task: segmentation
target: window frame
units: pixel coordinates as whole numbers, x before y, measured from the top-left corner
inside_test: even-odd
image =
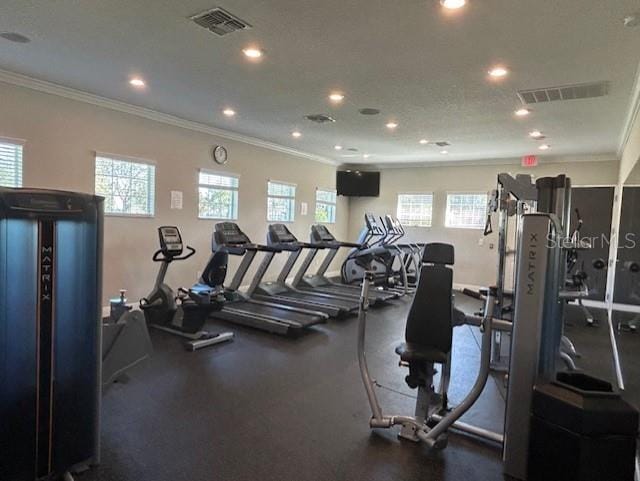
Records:
[[[152,212],[141,214],[137,213],[115,212],[107,212],[105,203],[105,209],[104,213],[105,217],[140,218],[145,218],[150,219],[156,217],[157,185],[156,177],[157,166],[156,162],[148,159],[117,154],[96,151],[94,154],[94,194],[100,196],[102,195],[96,192],[97,168],[97,159],[101,158],[110,160],[142,165],[153,168],[153,180],[151,188],[147,193],[148,203]]]
[[[199,168],[197,172],[196,188],[196,192],[198,200],[197,204],[198,214],[198,220],[205,220],[237,221],[239,217],[239,213],[240,197],[239,193],[240,183],[240,175],[235,173],[204,168]],[[223,190],[237,193],[236,194],[235,217],[231,218],[207,217],[201,215],[200,206],[200,189],[202,187],[215,190]],[[231,178],[235,178],[239,186],[235,187],[217,186],[200,183],[200,173],[217,176]]]
[[[434,202],[435,196],[433,191],[429,192],[398,192],[396,196],[396,217],[404,227],[419,228],[427,229],[433,227],[434,213]],[[408,220],[401,218],[399,210],[400,204],[400,196],[408,196],[410,195],[418,196],[417,195],[427,196],[431,196],[431,209],[430,216],[429,225],[419,225],[413,224]]]
[[[316,187],[315,196],[315,202],[314,219],[316,223],[325,224],[336,224],[337,220],[337,189],[332,189],[322,188]],[[333,207],[333,218],[328,221],[321,221],[317,219],[318,207],[319,204]],[[318,192],[322,192],[332,194],[336,200],[333,202],[329,202],[321,200],[318,200]]]
[[[272,179],[267,179],[267,193],[266,212],[266,216],[267,222],[291,223],[295,223],[297,187],[297,184],[289,182]],[[289,220],[271,219],[269,217],[269,201],[271,198],[276,199],[287,199],[292,201],[291,215]],[[273,195],[269,193],[269,184],[276,184],[288,186],[293,187],[294,191],[293,196]]]
[[[19,148],[19,158],[14,158],[14,171],[15,169],[14,177],[20,181],[13,185],[0,185],[1,188],[20,188],[24,186],[24,148],[26,141],[22,139],[19,139],[7,137],[0,137],[0,144],[3,144]]]
[[[485,229],[486,223],[487,208],[488,198],[488,193],[484,191],[446,191],[445,215],[444,226],[449,229],[481,230]],[[466,195],[473,196],[484,196],[485,198],[483,219],[480,225],[449,225],[449,216],[450,196],[462,196]]]

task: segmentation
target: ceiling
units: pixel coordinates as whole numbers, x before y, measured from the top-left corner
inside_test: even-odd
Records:
[[[412,163],[514,158],[533,153],[556,158],[579,158],[595,154],[616,156],[622,138],[640,55],[640,28],[623,27],[623,17],[640,9],[637,0],[470,0],[462,11],[445,12],[436,0],[208,0],[3,0],[0,9],[0,31],[18,32],[31,38],[31,43],[19,44],[0,39],[0,68],[256,138],[341,163]],[[515,91],[603,80],[611,81],[608,97],[533,105],[533,114],[520,120],[512,114],[520,105]],[[251,29],[219,37],[194,24],[188,17],[219,5],[253,25]],[[542,153],[526,133],[535,128],[542,130],[551,149]],[[487,71],[495,64],[507,65],[511,73],[501,81],[489,81]],[[266,51],[260,62],[249,62],[240,51],[251,44]],[[320,126],[304,119],[305,114],[327,113],[337,122]],[[450,141],[449,155],[440,154],[441,148],[417,143],[421,139]],[[335,89],[347,94],[341,105],[331,105],[326,96]],[[133,89],[127,81],[137,74],[148,83],[144,90]],[[357,112],[362,106],[381,109],[379,116],[365,117]],[[231,106],[238,114],[228,119],[221,112]],[[400,124],[393,132],[384,126],[390,119]],[[303,133],[297,140],[290,134],[296,129]]]

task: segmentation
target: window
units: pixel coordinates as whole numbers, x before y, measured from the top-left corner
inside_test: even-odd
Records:
[[[239,178],[235,176],[226,174],[217,174],[201,170],[199,173],[199,218],[212,219],[238,220],[238,200]]]
[[[461,193],[453,193],[447,195],[447,200],[446,219],[445,223],[446,227],[461,228],[483,229],[486,221],[487,205],[487,194]]]
[[[0,186],[9,187],[22,187],[22,157],[23,145],[11,143],[0,140]]]
[[[95,169],[95,194],[105,197],[105,214],[126,215],[153,216],[155,200],[155,166],[150,164],[136,162],[97,155]]]
[[[296,186],[292,184],[281,183],[269,181],[268,186],[267,215],[267,221],[293,222],[295,215],[295,200]]]
[[[432,223],[433,194],[398,194],[397,211],[397,218],[404,226],[431,227]]]
[[[317,188],[316,193],[316,203],[315,218],[316,222],[325,223],[335,223],[336,219],[336,206],[337,200],[336,191],[321,190]]]

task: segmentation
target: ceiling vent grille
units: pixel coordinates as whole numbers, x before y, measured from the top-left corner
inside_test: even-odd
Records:
[[[335,119],[328,115],[324,114],[312,114],[304,116],[306,119],[316,123],[322,124],[327,123],[331,123],[335,122]]]
[[[609,82],[604,81],[602,82],[586,83],[566,86],[527,90],[518,91],[518,96],[523,103],[528,104],[532,104],[548,102],[584,99],[601,97],[609,94]]]
[[[251,25],[221,8],[218,7],[190,17],[196,24],[220,36],[226,35],[235,31],[251,28]]]
[[[440,147],[447,147],[451,145],[449,142],[445,141],[436,141],[438,142],[434,142],[434,144]]]

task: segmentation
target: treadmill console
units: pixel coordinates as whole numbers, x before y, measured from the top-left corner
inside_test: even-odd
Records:
[[[311,238],[313,242],[335,242],[335,238],[329,231],[326,226],[319,224],[321,225],[313,225],[312,227]]]
[[[215,224],[215,236],[219,244],[223,245],[230,244],[236,245],[241,244],[251,244],[250,240],[240,229],[236,223],[228,222]]]
[[[165,256],[172,257],[176,257],[182,254],[183,250],[183,245],[181,235],[178,228],[175,226],[162,226],[158,228],[160,246],[162,251]]]
[[[269,240],[271,244],[285,244],[296,243],[297,239],[289,230],[284,224],[273,224],[269,226]]]
[[[387,224],[387,229],[390,233],[398,235],[402,233],[401,230],[398,220],[393,218],[391,215],[387,214],[385,218],[386,226]]]
[[[375,216],[368,212],[365,216],[365,221],[367,228],[372,234],[377,235],[384,235],[384,232],[378,224]]]

